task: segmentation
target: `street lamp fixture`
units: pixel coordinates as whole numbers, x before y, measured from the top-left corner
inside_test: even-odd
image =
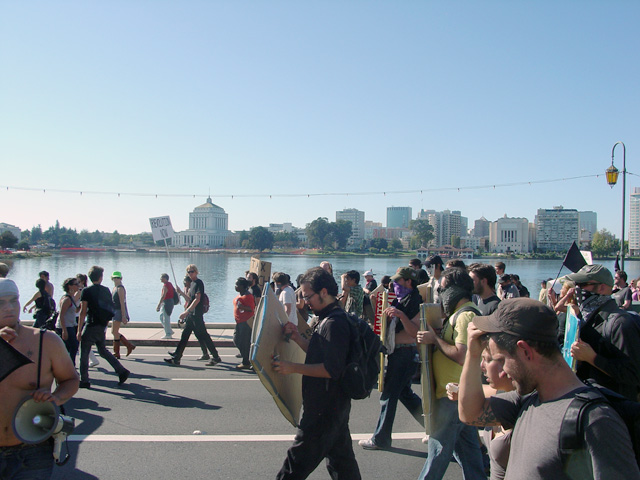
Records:
[[[614,165],[614,155],[615,149],[618,144],[622,145],[623,151],[622,189],[622,229],[620,251],[620,267],[624,272],[624,256],[625,222],[626,191],[626,148],[623,142],[616,142],[612,148],[611,159],[612,159],[611,166],[605,171],[607,183],[609,184],[612,189],[617,182],[619,174],[618,170]]]
[[[617,182],[619,174],[619,170],[612,164],[605,172],[608,185],[612,188]]]

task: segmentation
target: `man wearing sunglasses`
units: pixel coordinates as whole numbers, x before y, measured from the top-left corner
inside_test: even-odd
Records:
[[[586,265],[576,273],[563,277],[576,283],[575,294],[583,323],[580,329],[580,339],[571,346],[571,355],[579,361],[577,375],[582,381],[590,377],[600,384],[632,400],[637,400],[640,382],[640,319],[636,314],[628,312],[620,308],[611,296],[614,281],[611,272],[602,265]]]

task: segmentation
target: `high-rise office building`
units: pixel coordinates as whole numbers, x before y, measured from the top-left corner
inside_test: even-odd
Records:
[[[430,244],[432,246],[439,247],[445,245],[450,245],[452,241],[452,237],[458,237],[467,236],[466,227],[468,221],[466,217],[462,217],[460,211],[453,211],[445,210],[441,212],[428,211],[427,215],[429,223],[433,227],[434,238]]]
[[[362,241],[365,237],[365,212],[352,208],[336,212],[336,221],[343,220],[351,222],[352,234],[348,241],[349,245],[354,245],[359,246]]]
[[[409,228],[409,223],[412,219],[412,207],[387,207],[387,227],[392,228]]]
[[[573,241],[579,242],[579,212],[575,209],[566,209],[562,206],[557,206],[552,209],[538,209],[535,219],[537,238],[537,247],[540,252],[566,252],[571,246]]]
[[[634,256],[640,255],[640,188],[634,187],[633,191],[630,195],[630,203],[629,214],[630,218],[629,223],[629,231],[628,235],[629,245],[629,255]]]

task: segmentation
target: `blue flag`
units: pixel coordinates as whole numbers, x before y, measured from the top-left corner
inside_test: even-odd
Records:
[[[15,349],[7,342],[3,339],[0,338],[0,382],[2,381],[15,370],[20,367],[33,362],[28,358]]]

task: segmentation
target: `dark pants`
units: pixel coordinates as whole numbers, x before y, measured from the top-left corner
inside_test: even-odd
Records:
[[[359,480],[361,477],[354,453],[348,424],[350,408],[350,403],[340,411],[324,416],[304,413],[293,444],[289,449],[283,465],[277,476],[278,480],[286,479],[291,480],[306,479],[326,457],[327,471],[333,480]]]
[[[251,335],[252,331],[250,327],[247,322],[237,323],[235,328],[233,340],[235,345],[238,349],[242,357],[242,363],[245,365],[250,365],[249,358],[251,339]]]
[[[380,398],[381,410],[377,426],[372,439],[376,445],[386,448],[391,446],[391,437],[398,401],[402,403],[420,424],[424,425],[422,399],[411,389],[411,380],[416,371],[417,367],[415,360],[416,349],[411,347],[403,347],[395,350],[388,358],[387,370],[385,375],[383,392]]]
[[[75,366],[76,362],[76,358],[79,347],[79,343],[77,339],[77,325],[72,327],[66,327],[68,337],[67,340],[63,340],[74,365]],[[56,329],[56,333],[62,338],[62,330],[57,328]]]
[[[88,367],[88,363],[91,347],[95,344],[99,354],[109,363],[118,375],[126,371],[126,370],[114,356],[105,348],[105,336],[106,326],[98,325],[87,325],[82,333],[80,345],[80,378],[82,382],[89,382]]]
[[[53,444],[48,441],[43,443],[35,445],[27,445],[23,444],[15,447],[0,447],[0,480],[48,480],[51,476],[54,464],[53,453]]]
[[[43,328],[45,325],[46,321],[49,317],[51,312],[47,310],[47,311],[39,309],[37,309],[34,316],[34,321],[33,328]]]
[[[189,315],[186,319],[184,328],[178,345],[175,352],[174,358],[178,360],[182,357],[185,348],[192,332],[193,332],[201,344],[205,344],[208,349],[211,353],[214,359],[218,359],[220,358],[211,338],[206,329],[203,316]]]

